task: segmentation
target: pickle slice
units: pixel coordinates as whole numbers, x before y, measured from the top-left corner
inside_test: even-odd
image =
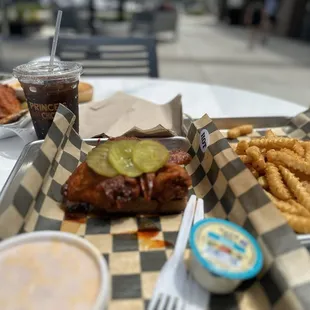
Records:
[[[155,172],[159,169],[165,165],[169,158],[169,152],[165,146],[160,143],[153,140],[143,140],[138,143],[135,147],[133,153],[133,161],[136,166],[145,173]]]
[[[90,151],[87,156],[86,161],[87,165],[94,171],[98,174],[107,177],[113,177],[117,175],[118,175],[118,173],[109,162],[108,159],[108,155],[110,148],[113,143],[110,141],[108,141],[102,144],[101,144]]]
[[[114,141],[111,147],[108,155],[108,159],[110,163],[120,174],[125,175],[131,177],[137,177],[143,173],[139,168],[134,165],[132,158],[133,150],[139,141],[135,140],[121,140],[119,141]]]

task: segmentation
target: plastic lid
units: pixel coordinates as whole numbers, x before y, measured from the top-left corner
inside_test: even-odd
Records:
[[[20,65],[13,69],[13,75],[20,80],[39,80],[43,81],[48,80],[48,81],[53,80],[58,80],[68,78],[78,77],[82,72],[82,65],[78,63],[72,62],[54,62],[53,69],[54,70],[50,70],[51,68],[48,61],[34,61],[26,64]]]
[[[256,240],[243,228],[231,222],[220,219],[211,218],[200,221],[193,226],[190,236],[190,244],[193,254],[201,265],[209,271],[218,276],[230,279],[237,279],[242,280],[249,279],[257,275],[263,266],[263,257],[262,252]]]

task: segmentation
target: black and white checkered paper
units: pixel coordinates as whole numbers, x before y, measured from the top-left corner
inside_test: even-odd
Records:
[[[182,215],[114,218],[102,217],[90,217],[85,223],[67,220],[61,207],[61,187],[79,164],[84,161],[91,147],[84,142],[72,128],[75,116],[67,109],[60,105],[52,126],[33,165],[29,167],[11,204],[0,216],[0,238],[5,238],[20,233],[41,230],[58,230],[74,233],[87,239],[98,248],[107,260],[111,276],[112,293],[109,309],[131,309],[136,310],[145,309],[151,297],[155,283],[161,268],[171,253],[178,231]],[[188,133],[188,139],[191,146],[188,152],[194,157],[187,169],[192,178],[194,193],[204,199],[205,215],[210,217],[226,218],[244,227],[257,239],[264,253],[264,268],[257,278],[243,283],[235,293],[223,296],[213,295],[205,309],[229,310],[273,309],[277,310],[292,309],[310,309],[310,261],[308,251],[300,245],[294,233],[279,212],[268,199],[254,177],[243,164],[209,117],[205,116],[191,124]],[[310,131],[310,112],[308,111],[293,119],[282,132],[296,138],[308,138]],[[144,227],[158,229],[159,233],[150,240],[158,245],[153,248],[149,242],[145,243],[139,236],[139,229]]]

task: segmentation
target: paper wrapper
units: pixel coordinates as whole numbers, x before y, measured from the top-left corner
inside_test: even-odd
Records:
[[[182,134],[182,123],[183,119],[181,97],[180,95],[177,96],[168,103],[161,105],[154,104],[143,99],[120,92],[105,100],[86,104],[79,106],[80,112],[80,136],[83,138],[89,138],[103,134],[110,136],[131,135],[140,136],[159,137],[166,137]]]
[[[60,189],[69,176],[84,159],[90,149],[72,129],[74,117],[64,106],[60,106],[52,126],[33,165],[28,168],[12,203],[0,216],[0,237],[5,238],[18,233],[40,230],[60,230],[74,233],[89,240],[102,252],[108,263],[111,276],[112,289],[111,300],[109,309],[145,309],[150,298],[157,278],[161,268],[170,254],[178,232],[181,215],[165,216],[114,218],[89,218],[84,224],[65,220],[63,211],[59,206],[62,199]],[[299,245],[295,235],[278,211],[269,200],[252,175],[236,155],[210,118],[206,115],[190,125],[188,139],[191,145],[189,152],[194,158],[187,168],[192,178],[194,192],[204,199],[206,217],[210,216],[228,219],[244,227],[257,239],[264,253],[264,268],[257,278],[245,282],[232,294],[223,296],[211,295],[208,309],[239,309],[243,310],[272,309],[278,310],[291,309],[310,309],[310,262],[307,250]],[[295,129],[289,133],[293,136],[305,136],[309,133],[310,121],[310,111],[293,118],[291,125]],[[159,229],[159,233],[146,243],[140,233],[142,227],[155,227]]]

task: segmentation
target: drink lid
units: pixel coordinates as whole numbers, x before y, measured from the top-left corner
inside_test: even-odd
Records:
[[[68,62],[58,61],[53,63],[52,70],[48,61],[34,61],[26,64],[20,65],[13,69],[13,75],[20,80],[24,82],[33,82],[34,80],[38,83],[46,81],[54,81],[77,77],[82,73],[82,65],[78,63],[72,62]]]

